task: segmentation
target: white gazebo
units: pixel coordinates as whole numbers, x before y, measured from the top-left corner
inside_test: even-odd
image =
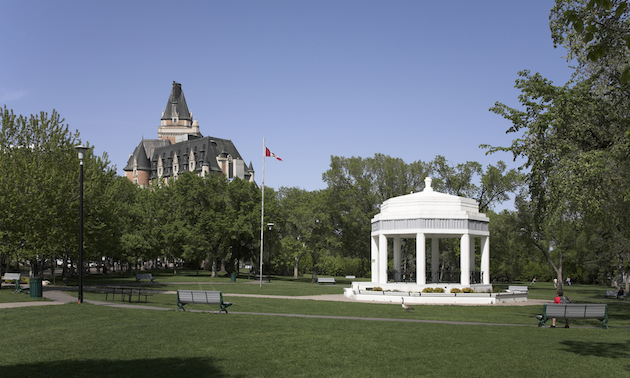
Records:
[[[453,288],[461,289],[470,288],[478,294],[484,293],[485,297],[489,298],[493,296],[490,282],[489,229],[489,218],[479,211],[478,203],[472,199],[436,192],[431,187],[431,178],[426,177],[424,191],[389,199],[382,204],[381,212],[372,219],[371,246],[371,282],[353,282],[352,288],[346,291],[346,295],[361,300],[360,295],[376,289],[392,296],[396,293],[418,293],[416,300],[404,299],[410,303],[421,303],[420,297],[431,297],[421,294],[424,288],[443,288],[447,298],[452,295],[453,301],[447,299],[446,303],[454,303],[455,294],[450,293]],[[446,272],[440,268],[440,257],[439,242],[440,238],[460,238],[460,254],[459,269]],[[416,246],[415,271],[402,270],[401,240],[415,239]],[[479,238],[480,252],[480,263],[477,267],[475,256],[475,240]],[[430,240],[430,257],[427,258],[427,240]],[[488,299],[478,303],[495,303],[495,299]],[[388,244],[394,247],[388,251]],[[388,255],[393,260],[391,266]],[[458,302],[463,302],[461,294]],[[441,303],[434,300],[429,300],[433,303]]]

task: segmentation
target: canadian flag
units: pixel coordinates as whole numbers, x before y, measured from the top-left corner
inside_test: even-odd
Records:
[[[280,161],[282,161],[282,159],[276,155],[271,151],[267,148],[265,146],[266,151],[265,156],[267,157],[271,157],[275,158]]]

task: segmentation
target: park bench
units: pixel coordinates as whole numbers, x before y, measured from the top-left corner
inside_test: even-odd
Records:
[[[184,310],[184,305],[189,303],[198,304],[217,304],[221,307],[219,313],[223,312],[228,313],[227,308],[233,304],[230,302],[224,302],[222,296],[222,292],[218,291],[210,291],[188,290],[178,290],[177,293],[178,298],[177,301],[178,310]]]
[[[507,291],[510,292],[523,292],[527,293],[528,291],[528,287],[526,286],[516,286],[510,285]]]
[[[137,301],[139,304],[141,296],[145,296],[145,303],[147,303],[147,297],[151,295],[150,293],[141,289],[133,288],[117,287],[113,287],[110,292],[106,290],[106,301],[108,300],[109,294],[112,294],[112,300],[116,300],[115,299],[117,292],[120,296],[122,301],[124,302],[126,297],[128,298],[127,300],[130,304],[132,301],[132,297],[135,296],[134,292],[135,290],[138,297]]]
[[[335,278],[333,277],[318,277],[318,284],[326,283],[330,283],[335,284]]]
[[[353,280],[356,279],[356,276],[352,275],[349,275],[345,276],[345,279],[349,280]]]
[[[620,296],[618,291],[616,290],[607,290],[606,293],[606,297],[614,297],[618,299],[624,299],[627,295],[627,293],[623,292],[625,293],[621,296]]]
[[[152,283],[154,280],[151,273],[145,273],[143,274],[136,274],[136,281],[138,282],[143,279],[150,280]]]
[[[8,281],[15,281],[15,289],[14,293],[18,293],[23,292],[25,291],[20,287],[21,273],[5,273],[4,277],[3,275],[3,280]]]
[[[578,319],[597,319],[601,321],[601,327],[608,329],[608,304],[545,304],[543,307],[543,314],[536,317],[539,321],[538,327],[546,326],[546,321],[551,318]]]

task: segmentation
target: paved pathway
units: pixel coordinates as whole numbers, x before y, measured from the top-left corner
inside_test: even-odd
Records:
[[[271,313],[251,313],[230,311],[231,314],[245,314],[250,315],[273,316],[332,319],[351,320],[388,321],[426,323],[481,325],[527,326],[536,326],[534,325],[464,322],[412,319],[371,318],[367,317],[334,316],[318,315],[291,314]],[[47,286],[43,288],[43,296],[50,301],[37,301],[6,303],[0,303],[0,309],[5,308],[11,308],[50,305],[59,305],[76,302],[77,298],[66,293],[66,291],[75,289],[75,288]],[[225,297],[247,297],[285,299],[318,300],[331,301],[357,302],[357,301],[346,297],[342,294],[332,295],[297,296],[281,296],[246,294],[226,294]],[[160,310],[164,311],[173,310],[173,308],[168,308],[128,304],[115,302],[109,302],[85,300],[86,303],[111,307],[140,309],[149,310]],[[539,304],[532,300],[524,303],[530,305]],[[193,312],[217,312],[215,311],[187,310]],[[176,292],[163,292],[173,294]]]

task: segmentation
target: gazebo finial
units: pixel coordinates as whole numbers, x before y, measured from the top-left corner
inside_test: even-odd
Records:
[[[428,175],[425,179],[425,187],[424,191],[428,192],[432,192],[433,190],[433,188],[431,186],[432,181],[431,177],[428,177]]]

